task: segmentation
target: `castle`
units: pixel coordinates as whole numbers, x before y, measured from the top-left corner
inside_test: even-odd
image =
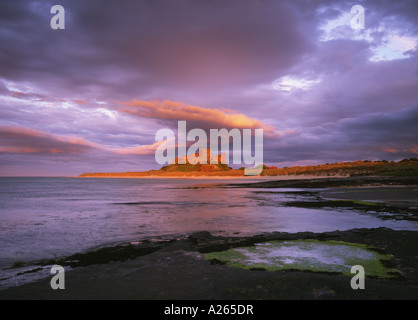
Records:
[[[222,152],[221,155],[212,155],[212,151],[211,148],[207,149],[203,148],[201,148],[199,153],[196,153],[193,155],[177,157],[173,159],[172,164],[192,164],[194,165],[199,163],[202,164],[226,164],[226,156],[225,152]]]

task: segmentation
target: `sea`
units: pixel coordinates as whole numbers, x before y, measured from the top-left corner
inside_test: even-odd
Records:
[[[48,267],[36,266],[36,261],[44,259],[58,259],[77,253],[94,250],[103,247],[146,240],[181,239],[196,231],[208,231],[217,236],[244,236],[276,231],[293,233],[306,231],[319,232],[365,228],[387,227],[396,230],[418,230],[418,221],[383,220],[374,215],[361,213],[353,210],[296,208],[282,205],[287,201],[299,201],[309,199],[309,194],[296,191],[309,191],[309,189],[271,189],[234,187],[229,184],[248,182],[242,179],[221,180],[211,179],[90,178],[38,177],[0,177],[0,290],[33,281],[50,275]]]

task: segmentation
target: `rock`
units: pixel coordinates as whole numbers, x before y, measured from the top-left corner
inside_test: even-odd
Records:
[[[322,287],[313,289],[313,293],[314,299],[335,299],[336,295],[336,292],[326,286]]]
[[[190,235],[189,235],[188,239],[192,240],[195,243],[197,243],[208,240],[208,239],[212,239],[214,237],[210,232],[206,231],[198,231],[200,232],[195,232]]]

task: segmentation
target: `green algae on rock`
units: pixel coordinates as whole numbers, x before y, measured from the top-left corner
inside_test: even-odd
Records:
[[[351,267],[355,265],[360,265],[364,267],[366,277],[372,277],[387,278],[400,274],[396,270],[386,267],[387,263],[391,258],[390,255],[378,253],[365,245],[331,240],[325,241],[315,240],[272,241],[254,245],[256,246],[241,247],[219,252],[214,252],[203,254],[206,259],[220,262],[230,266],[245,269],[276,271],[281,270],[294,270],[335,273],[347,275],[351,275]]]

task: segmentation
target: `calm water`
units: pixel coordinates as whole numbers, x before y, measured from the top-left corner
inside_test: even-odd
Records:
[[[215,185],[233,181],[216,180],[159,179],[45,178],[0,178],[0,290],[3,282],[12,278],[9,267],[18,261],[27,262],[45,258],[57,258],[90,249],[119,242],[134,241],[159,237],[164,238],[181,237],[195,231],[207,230],[216,235],[248,235],[274,231],[294,232],[305,231],[320,232],[364,227],[369,228],[381,226],[400,230],[418,230],[418,222],[389,220],[384,221],[371,215],[361,214],[348,210],[343,211],[310,209],[286,207],[281,206],[281,202],[286,200],[302,200],[303,196],[283,192],[273,193],[269,191],[291,191],[282,189],[269,189],[227,188]]]

